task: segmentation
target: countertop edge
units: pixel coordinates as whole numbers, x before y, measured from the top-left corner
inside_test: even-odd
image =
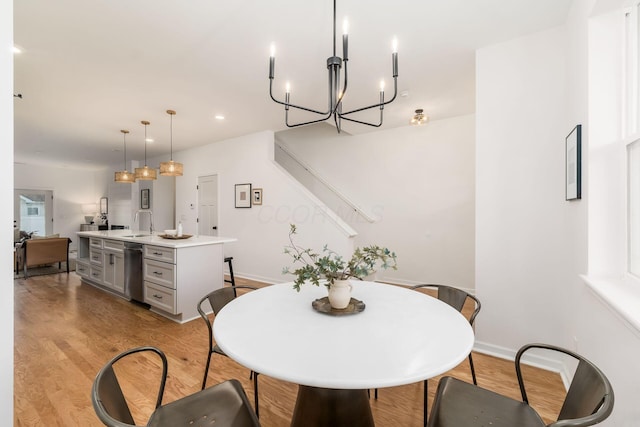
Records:
[[[148,232],[131,230],[101,230],[99,231],[80,231],[76,233],[80,237],[91,237],[115,240],[175,248],[179,248],[200,246],[221,244],[235,242],[237,238],[209,236],[194,236],[187,239],[166,239],[161,237],[157,234],[150,235]],[[135,237],[131,235],[143,234],[145,236]]]

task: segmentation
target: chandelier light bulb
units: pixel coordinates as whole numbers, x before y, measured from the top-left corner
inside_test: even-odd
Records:
[[[273,58],[275,57],[275,45],[273,42],[270,46],[270,57]]]
[[[286,82],[285,89],[285,91],[287,94],[290,93],[290,83],[288,82]]]
[[[397,53],[398,51],[398,42],[397,38],[394,38],[392,41],[392,53]]]
[[[381,80],[380,83],[380,91],[383,92],[385,87],[385,83],[384,80]]]
[[[348,34],[349,24],[348,25],[348,20],[345,16],[345,19],[343,21],[343,34],[346,35]]]

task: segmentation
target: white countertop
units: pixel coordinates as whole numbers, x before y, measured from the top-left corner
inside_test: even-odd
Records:
[[[91,237],[106,238],[116,240],[161,246],[173,248],[180,248],[228,243],[236,241],[236,238],[209,236],[195,236],[185,239],[167,239],[160,236],[163,232],[155,232],[151,236],[149,231],[133,230],[103,230],[101,231],[82,231],[77,233],[78,236],[85,237]]]
[[[417,382],[443,373],[455,367],[467,357],[474,343],[474,334],[469,322],[456,310],[445,303],[420,292],[397,286],[365,281],[351,281],[353,288],[352,297],[364,301],[366,309],[358,314],[336,317],[316,312],[312,307],[312,300],[328,295],[325,286],[303,285],[299,293],[293,289],[293,283],[274,285],[249,292],[231,301],[215,316],[214,335],[217,344],[234,360],[259,373],[302,385],[335,389],[362,389],[387,387]]]

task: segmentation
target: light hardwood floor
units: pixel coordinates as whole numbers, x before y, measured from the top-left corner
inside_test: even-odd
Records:
[[[168,355],[169,371],[164,404],[200,390],[208,346],[206,325],[199,319],[181,325],[159,316],[140,306],[81,283],[75,272],[14,280],[15,310],[14,414],[15,426],[101,426],[91,405],[90,393],[94,376],[108,359],[125,349],[142,345],[158,346]],[[411,385],[379,390],[379,400],[370,399],[376,426],[422,426],[422,384]],[[296,385],[260,375],[260,419],[263,427],[284,427],[289,425],[297,390]],[[531,368],[525,370],[532,405],[548,420],[555,419],[564,395],[564,389],[558,375]],[[474,359],[479,385],[516,398],[519,392],[512,362],[474,353]],[[132,396],[133,416],[139,424],[144,424],[152,409],[153,397],[148,398],[150,387],[146,386],[148,378],[157,378],[153,363],[122,371],[124,391]],[[252,403],[253,391],[248,370],[228,358],[213,355],[208,381],[208,386],[232,377],[240,379]],[[469,367],[466,361],[447,374],[471,381]],[[438,378],[429,381],[430,405],[436,389]],[[259,283],[236,279],[236,284],[263,286]]]

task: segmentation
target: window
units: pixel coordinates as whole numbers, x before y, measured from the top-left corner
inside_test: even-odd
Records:
[[[636,140],[627,146],[628,170],[628,236],[629,240],[628,245],[628,269],[631,274],[640,277],[640,140]]]
[[[624,66],[622,130],[623,140],[626,146],[627,166],[627,251],[628,257],[627,264],[629,273],[640,278],[640,134],[639,130],[640,114],[640,14],[640,2],[625,11],[624,21],[625,40],[624,53]]]

